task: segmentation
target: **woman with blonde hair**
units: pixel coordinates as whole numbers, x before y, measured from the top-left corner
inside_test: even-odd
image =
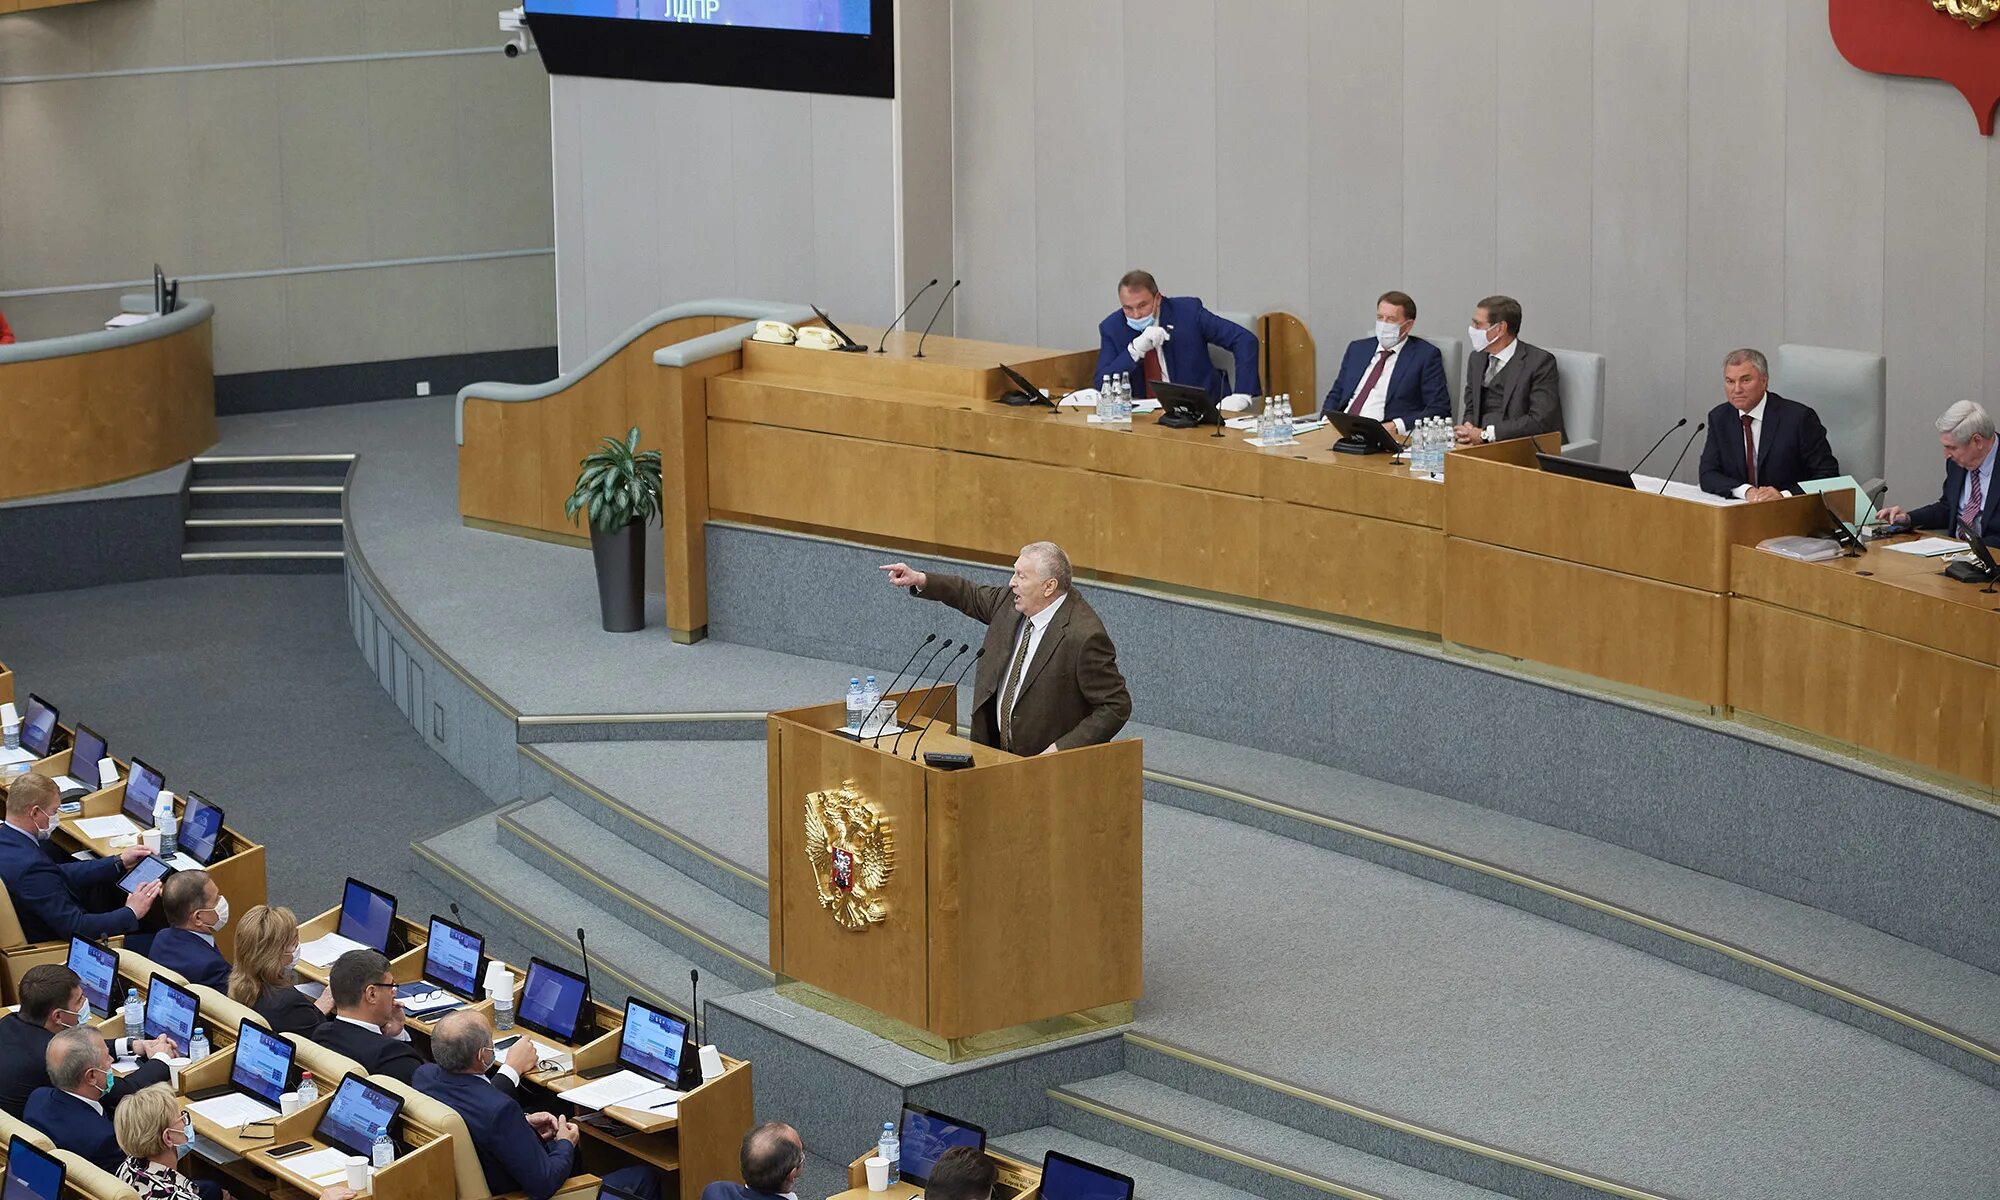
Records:
[[[230,998],[253,1009],[274,1033],[307,1036],[331,1013],[331,990],[323,989],[317,1003],[297,988],[294,971],[299,953],[298,920],[290,908],[259,905],[245,913],[238,926],[235,948],[236,958],[227,987]]]
[[[191,1120],[180,1096],[167,1084],[155,1084],[127,1096],[113,1112],[114,1136],[125,1157],[116,1170],[117,1179],[133,1188],[141,1200],[201,1200],[205,1193],[230,1198],[213,1183],[198,1184],[179,1172],[178,1162],[191,1146],[194,1135]],[[341,1185],[323,1190],[318,1200],[355,1200],[357,1193]]]

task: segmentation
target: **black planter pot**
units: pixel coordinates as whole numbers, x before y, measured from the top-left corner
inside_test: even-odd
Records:
[[[614,532],[592,529],[591,539],[603,629],[608,632],[632,632],[644,628],[644,597],[645,561],[643,537],[645,526],[639,522],[633,522]]]

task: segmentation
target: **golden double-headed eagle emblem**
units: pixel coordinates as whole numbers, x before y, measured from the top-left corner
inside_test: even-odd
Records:
[[[894,870],[895,847],[888,821],[860,793],[854,780],[845,781],[839,788],[808,793],[804,815],[806,851],[814,872],[819,902],[841,926],[855,931],[885,919],[888,909],[884,892]]]
[[[1976,29],[2000,17],[2000,0],[1931,0],[1934,10],[1963,22],[1971,28]]]

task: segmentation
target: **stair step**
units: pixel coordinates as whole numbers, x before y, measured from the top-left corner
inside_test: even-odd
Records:
[[[1138,1200],[1260,1200],[1261,1193],[1237,1190],[1216,1181],[1191,1175],[1116,1147],[1097,1142],[1053,1126],[1042,1126],[992,1138],[990,1145],[1022,1161],[1039,1165],[1048,1149],[1133,1177]]]
[[[618,915],[620,920],[703,967],[747,987],[768,986],[773,980],[768,967],[768,921],[762,914],[748,910],[597,825],[579,818],[570,806],[551,796],[511,809],[499,822],[500,843],[529,866]]]
[[[204,484],[279,479],[341,483],[355,460],[352,454],[301,454],[297,455],[226,455],[198,456],[191,461],[190,479],[195,483]]]
[[[449,899],[459,904],[472,928],[497,932],[548,960],[574,968],[580,965],[573,934],[579,926],[588,932],[595,993],[606,1002],[619,1003],[630,993],[684,1015],[688,1008],[689,970],[705,965],[690,961],[624,921],[618,914],[527,865],[501,843],[499,822],[510,810],[480,816],[415,845],[419,871]],[[741,990],[726,976],[703,970],[703,997],[731,996]]]
[[[1497,1193],[1385,1159],[1180,1091],[1129,1072],[1120,1072],[1050,1089],[1055,1125],[1179,1169],[1275,1200],[1321,1200],[1328,1194],[1401,1200],[1491,1200]]]
[[[309,515],[339,517],[344,485],[338,482],[314,481],[310,479],[287,478],[283,480],[266,480],[214,483],[191,483],[188,488],[189,515],[198,517],[232,515],[238,510],[305,512]]]
[[[190,549],[214,549],[217,543],[242,542],[288,542],[317,549],[340,545],[343,537],[342,520],[336,516],[293,515],[280,517],[265,516],[253,518],[211,516],[191,517],[184,521],[184,540]]]
[[[345,550],[325,548],[323,543],[248,542],[232,540],[196,543],[202,548],[182,551],[181,558],[182,574],[338,574],[344,570]]]

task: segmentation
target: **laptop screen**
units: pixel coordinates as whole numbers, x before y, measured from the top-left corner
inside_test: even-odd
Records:
[[[156,975],[149,982],[144,1006],[143,1035],[150,1038],[165,1034],[172,1038],[177,1053],[185,1055],[188,1051],[198,1014],[198,1000],[192,992]]]
[[[4,1182],[0,1182],[0,1200],[60,1200],[65,1174],[63,1164],[51,1155],[35,1147],[17,1135],[9,1139]]]
[[[84,993],[94,1011],[101,1015],[109,1014],[113,1007],[112,989],[115,985],[117,970],[117,958],[114,952],[80,938],[71,937],[66,965],[79,976]]]
[[[38,696],[30,694],[22,717],[19,738],[21,748],[39,758],[48,756],[53,743],[58,721],[57,709]]]
[[[338,934],[376,951],[386,953],[396,909],[396,898],[350,877],[346,884],[337,926]]]
[[[423,970],[424,978],[466,998],[477,998],[479,981],[479,968],[483,952],[483,937],[434,915],[430,925]]]
[[[927,1183],[930,1172],[939,1158],[948,1150],[958,1146],[970,1146],[983,1151],[986,1138],[984,1129],[917,1106],[905,1104],[901,1122],[899,1172],[902,1178],[921,1187]]]
[[[75,728],[69,776],[94,791],[100,786],[98,768],[100,760],[107,755],[108,748],[104,739],[88,726],[80,724]]]
[[[286,1089],[294,1056],[294,1047],[283,1038],[246,1021],[240,1026],[231,1075],[231,1084],[275,1107],[280,1107],[280,1099]]]
[[[530,961],[517,1014],[518,1021],[532,1029],[564,1042],[570,1042],[575,1035],[587,989],[581,976],[550,964],[538,958]]]
[[[352,1154],[370,1157],[375,1137],[388,1131],[403,1101],[391,1093],[367,1083],[359,1075],[349,1075],[342,1080],[329,1106],[315,1129],[315,1136]]]
[[[163,774],[135,757],[131,762],[122,809],[123,813],[144,828],[151,828],[153,824],[153,812],[155,801],[164,784]]]
[[[224,821],[223,810],[191,790],[186,796],[177,836],[178,848],[191,858],[205,866],[212,863],[217,841]]]
[[[1129,1177],[1054,1151],[1045,1153],[1040,1195],[1045,1200],[1131,1200],[1134,1195],[1134,1181]]]
[[[672,1015],[629,998],[620,1040],[619,1062],[671,1085],[677,1078],[687,1023]]]

